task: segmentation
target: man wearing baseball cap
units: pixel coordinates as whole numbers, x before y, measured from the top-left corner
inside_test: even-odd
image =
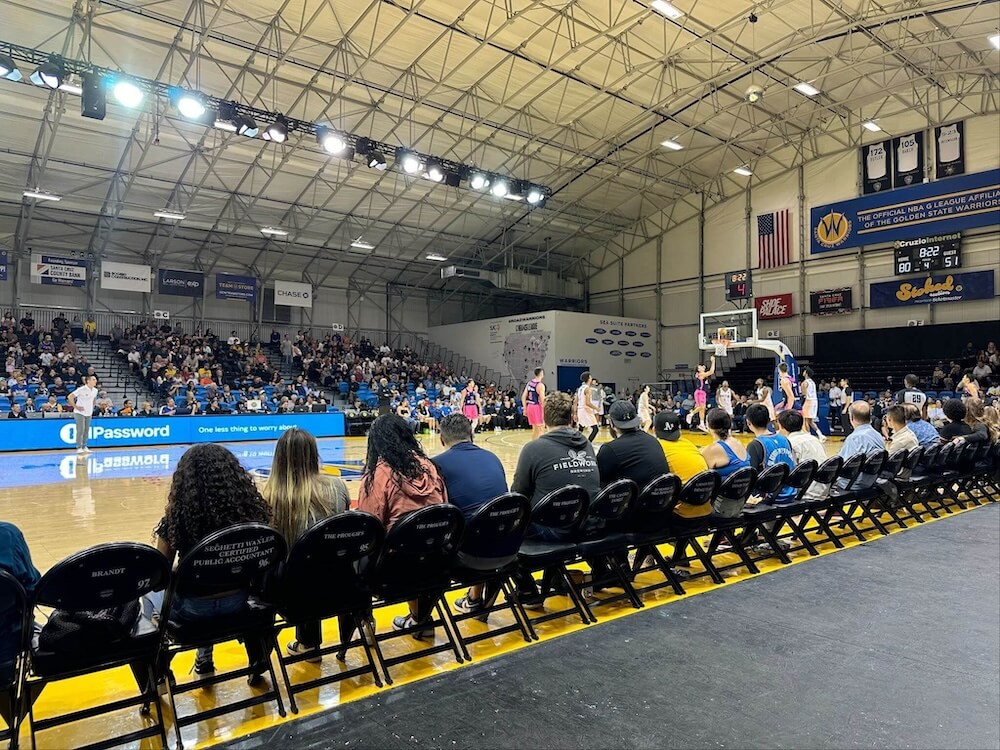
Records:
[[[597,455],[597,462],[602,486],[606,486],[612,482],[624,478],[632,479],[640,490],[653,479],[669,471],[664,454],[657,441],[653,436],[640,430],[640,418],[634,405],[628,400],[615,400],[609,409],[608,416],[614,431],[617,435],[614,440],[603,445]]]
[[[698,473],[708,470],[707,462],[700,452],[697,446],[688,439],[681,437],[680,417],[675,413],[668,411],[662,411],[655,415],[653,422],[654,432],[667,462],[670,471],[678,476],[685,483]]]

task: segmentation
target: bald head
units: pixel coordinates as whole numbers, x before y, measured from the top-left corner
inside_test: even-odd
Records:
[[[871,418],[871,409],[868,403],[864,401],[854,401],[849,408],[849,414],[852,424],[856,426],[866,424],[870,424]]]

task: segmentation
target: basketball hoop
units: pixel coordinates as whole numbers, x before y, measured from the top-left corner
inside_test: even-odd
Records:
[[[716,357],[725,357],[728,353],[728,349],[732,342],[731,340],[723,338],[716,338],[711,340],[714,346],[714,353]]]

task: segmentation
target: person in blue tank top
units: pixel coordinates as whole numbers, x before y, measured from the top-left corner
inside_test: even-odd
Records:
[[[754,404],[747,409],[746,417],[748,426],[755,437],[746,448],[751,466],[760,472],[775,465],[782,463],[786,464],[791,472],[795,466],[795,459],[791,444],[787,437],[779,434],[771,434],[769,430],[770,416],[768,410],[762,404]],[[797,493],[796,488],[786,487],[781,490],[774,502],[778,504],[791,501]]]
[[[723,481],[737,470],[750,466],[746,450],[742,443],[731,435],[732,419],[728,413],[722,409],[717,407],[708,411],[706,421],[709,433],[715,438],[714,442],[702,449],[701,453],[705,459],[709,469],[715,470]]]

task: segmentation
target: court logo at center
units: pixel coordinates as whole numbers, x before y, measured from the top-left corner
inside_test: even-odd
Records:
[[[820,219],[815,228],[815,238],[824,248],[835,248],[841,246],[851,234],[852,224],[845,214],[837,211],[831,211]]]
[[[76,440],[76,428],[75,423],[68,423],[61,428],[59,434],[60,439],[63,443],[71,445],[75,444]]]

